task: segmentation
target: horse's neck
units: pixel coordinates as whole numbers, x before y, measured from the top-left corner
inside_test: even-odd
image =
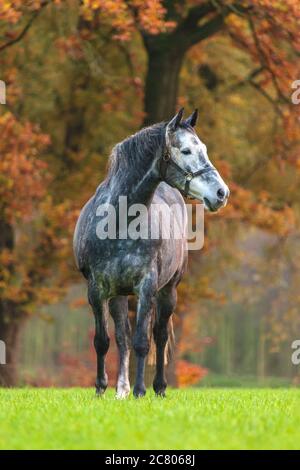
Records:
[[[121,196],[126,196],[128,204],[136,204],[134,203],[142,204],[148,207],[151,203],[155,191],[160,181],[158,168],[159,164],[158,160],[159,158],[156,154],[149,165],[143,166],[143,162],[140,163],[140,171],[136,171],[134,175],[139,174],[138,178],[129,174],[127,177],[121,178],[117,174],[112,177],[110,184],[110,189],[113,196],[113,202],[118,203],[118,198]]]

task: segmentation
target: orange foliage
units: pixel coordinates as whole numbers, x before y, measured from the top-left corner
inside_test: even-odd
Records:
[[[151,34],[158,34],[168,30],[174,26],[175,22],[165,21],[164,18],[166,11],[162,4],[162,0],[132,0],[128,2],[123,0],[84,0],[81,11],[84,18],[89,21],[93,21],[97,13],[101,24],[110,24],[115,32],[113,36],[116,40],[127,41],[131,38],[136,27],[140,28]]]
[[[6,21],[11,24],[16,23],[19,19],[21,15],[22,0],[14,0],[10,1],[4,0],[0,0],[0,20],[2,21]]]
[[[75,212],[68,202],[54,204],[53,199],[47,192],[50,178],[46,163],[41,159],[41,153],[50,143],[49,137],[41,132],[37,127],[28,122],[20,123],[9,111],[0,116],[0,152],[1,156],[0,165],[0,223],[8,227],[13,227],[18,236],[14,243],[13,249],[1,245],[0,258],[0,288],[1,298],[15,302],[17,298],[23,310],[29,313],[34,309],[34,303],[47,303],[57,301],[62,291],[61,284],[66,273],[66,260],[71,258],[71,248],[69,243],[76,216]],[[52,275],[53,263],[59,272],[55,282],[50,286],[41,286],[42,281]],[[22,230],[17,229],[22,226]]]
[[[0,189],[0,212],[4,213],[10,220],[15,220],[19,218],[25,218],[31,215],[34,208],[34,203],[42,198],[45,194],[45,184],[47,180],[46,165],[38,156],[38,152],[42,150],[45,146],[49,144],[49,137],[39,132],[39,130],[29,123],[22,124],[10,113],[8,112],[0,117],[0,132],[1,136],[0,145],[0,152],[1,156],[0,167],[1,182]]]
[[[296,226],[296,220],[294,211],[291,207],[285,206],[278,210],[272,208],[272,202],[266,192],[261,193],[259,198],[255,197],[252,191],[243,188],[231,181],[230,185],[232,197],[231,199],[231,203],[224,212],[224,216],[229,219],[237,219],[246,222],[248,222],[259,227],[277,234],[281,237],[287,236]]]
[[[181,388],[190,386],[198,383],[207,375],[208,371],[207,369],[195,364],[189,362],[184,360],[178,360],[176,364],[176,373],[178,384]]]

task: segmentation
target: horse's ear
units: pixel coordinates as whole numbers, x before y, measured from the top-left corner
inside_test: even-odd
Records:
[[[195,109],[193,113],[185,120],[185,123],[191,126],[191,127],[195,127],[197,121],[198,115],[198,109]]]
[[[183,115],[184,109],[185,108],[181,108],[176,115],[172,118],[168,124],[167,128],[171,131],[175,131],[179,125]]]

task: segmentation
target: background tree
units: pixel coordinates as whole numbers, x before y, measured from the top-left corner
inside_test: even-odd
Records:
[[[38,2],[33,5],[29,2],[28,8],[21,2],[0,2],[0,16],[3,40],[0,46],[2,53],[1,64],[4,71],[3,77],[8,87],[8,106],[1,109],[0,124],[1,141],[0,146],[0,172],[1,176],[0,201],[0,338],[6,342],[7,364],[0,367],[0,386],[14,385],[17,379],[16,370],[16,361],[18,350],[18,340],[25,321],[41,305],[56,301],[62,293],[61,285],[66,267],[66,252],[70,257],[69,239],[74,221],[74,215],[67,203],[55,201],[48,189],[55,176],[50,174],[48,164],[44,158],[46,148],[50,145],[50,137],[41,131],[38,125],[32,123],[23,115],[20,103],[24,92],[17,82],[15,61],[21,51],[15,50],[10,55],[7,51],[24,39],[40,11],[48,2]],[[16,23],[18,30],[12,33],[11,29]],[[19,22],[24,22],[25,26],[20,29]]]

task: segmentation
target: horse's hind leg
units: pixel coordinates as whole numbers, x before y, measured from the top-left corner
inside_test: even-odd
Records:
[[[97,367],[96,390],[96,394],[100,395],[104,393],[107,387],[108,382],[105,367],[105,357],[109,347],[109,341],[107,319],[107,301],[104,301],[101,297],[101,292],[95,282],[88,282],[88,298],[94,314],[95,320],[95,329],[94,344],[97,355]]]
[[[157,299],[157,311],[155,323],[153,331],[154,339],[156,346],[156,374],[154,379],[153,386],[155,393],[160,396],[165,396],[165,392],[167,385],[164,368],[165,362],[165,350],[168,339],[168,323],[171,316],[175,309],[177,298],[176,286],[173,284],[166,286],[158,292]]]
[[[119,353],[119,368],[117,386],[116,390],[117,392],[117,398],[126,398],[130,392],[129,373],[130,337],[131,339],[130,330],[130,325],[128,315],[128,298],[124,296],[117,296],[109,300],[109,310],[115,324],[115,335]]]

